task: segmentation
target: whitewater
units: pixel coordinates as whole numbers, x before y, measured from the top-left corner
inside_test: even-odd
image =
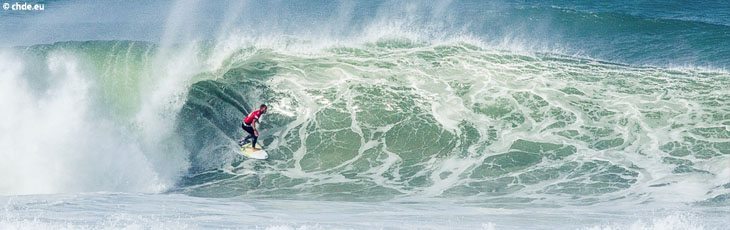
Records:
[[[730,103],[730,3],[703,1],[685,9],[678,3],[648,2],[599,3],[442,1],[433,3],[385,1],[363,2],[270,2],[236,1],[209,4],[197,1],[141,3],[98,3],[63,1],[46,3],[44,12],[2,12],[0,31],[0,229],[240,229],[725,229],[730,222]],[[271,107],[259,127],[270,159],[264,161],[249,160],[237,154],[241,118],[263,103]]]

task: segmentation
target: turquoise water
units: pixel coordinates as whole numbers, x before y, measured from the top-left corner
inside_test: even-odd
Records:
[[[0,214],[0,226],[7,228],[168,228],[335,229],[392,228],[527,229],[722,229],[730,199],[730,75],[726,69],[730,58],[730,31],[725,2],[699,2],[688,8],[665,3],[529,2],[518,3],[455,1],[432,5],[392,2],[349,3],[345,2],[272,3],[236,2],[214,6],[202,3],[100,4],[71,2],[48,2],[45,12],[3,12],[2,40],[7,46],[0,51],[0,104],[7,112],[0,123],[0,200],[6,209]],[[271,107],[260,128],[270,157],[268,161],[250,161],[236,154],[241,118],[261,102]],[[84,22],[90,18],[101,18],[98,23]],[[77,18],[59,17],[71,13]]]

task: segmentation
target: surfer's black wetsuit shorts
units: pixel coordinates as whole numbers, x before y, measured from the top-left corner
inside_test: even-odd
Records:
[[[245,140],[252,139],[252,146],[255,147],[256,145],[257,140],[257,136],[255,136],[253,127],[242,122],[242,129],[249,133],[249,136],[245,138]]]
[[[244,123],[242,123],[241,127],[243,127],[241,128],[250,134],[250,135],[254,135],[254,132],[253,127]]]

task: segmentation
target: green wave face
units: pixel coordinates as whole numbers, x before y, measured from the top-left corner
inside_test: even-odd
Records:
[[[190,87],[187,100],[178,117],[177,130],[191,154],[191,174],[180,183],[181,192],[199,196],[232,196],[293,197],[315,199],[355,200],[389,199],[399,197],[457,197],[486,200],[533,201],[562,198],[569,202],[588,203],[624,198],[652,200],[641,195],[674,189],[679,178],[721,178],[730,148],[730,76],[725,72],[628,66],[550,54],[523,54],[485,49],[467,43],[421,44],[406,40],[383,40],[357,47],[330,48],[317,54],[300,54],[253,48],[241,50],[227,61],[231,67],[220,77],[195,83]],[[235,139],[241,138],[240,119],[260,103],[271,104],[270,113],[264,117],[260,132],[270,157],[268,161],[244,160],[236,155]],[[707,188],[700,200],[713,197],[721,203],[730,186]]]
[[[94,143],[72,137],[62,138],[69,146],[88,146],[75,154],[81,158],[100,157],[100,148],[134,160],[118,162],[110,167],[143,169],[117,173],[135,184],[130,190],[170,191],[209,197],[247,196],[339,200],[381,200],[417,197],[470,199],[494,202],[562,202],[583,204],[620,199],[647,201],[666,199],[698,202],[709,205],[726,205],[728,200],[727,167],[730,150],[730,75],[722,71],[630,66],[545,53],[527,54],[490,49],[464,42],[429,44],[394,38],[356,46],[339,46],[307,54],[249,46],[226,53],[218,65],[210,65],[221,54],[204,42],[191,47],[197,70],[176,76],[174,62],[183,55],[161,55],[161,48],[151,43],[118,41],[70,42],[24,47],[17,50],[35,73],[27,73],[30,90],[39,97],[61,84],[48,63],[62,61],[58,57],[73,58],[90,90],[82,95],[89,105],[81,110],[88,119],[77,127],[93,127],[87,138],[103,136],[105,143]],[[245,160],[237,154],[236,140],[241,139],[240,119],[260,102],[272,106],[261,125],[262,139],[271,158],[266,161]],[[105,171],[109,166],[87,167],[85,173]],[[154,179],[149,182],[141,181],[135,171]],[[102,186],[123,187],[127,185],[110,182]],[[166,122],[171,122],[172,132],[166,132]]]
[[[86,42],[62,42],[51,44],[30,46],[23,49],[24,57],[28,60],[35,60],[30,63],[38,67],[43,67],[49,56],[59,53],[66,53],[78,59],[81,64],[81,68],[88,73],[93,73],[93,79],[87,79],[93,83],[94,102],[98,104],[97,108],[101,107],[113,110],[104,112],[118,119],[125,119],[133,116],[135,112],[139,110],[143,95],[139,91],[150,81],[148,72],[154,66],[150,66],[158,47],[152,43],[125,41],[88,41]],[[41,85],[60,84],[51,79],[34,79],[33,85]],[[38,68],[41,73],[49,70],[42,68]],[[43,76],[48,74],[40,73],[32,76]]]

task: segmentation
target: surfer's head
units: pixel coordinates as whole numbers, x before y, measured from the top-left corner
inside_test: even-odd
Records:
[[[263,104],[260,105],[260,110],[262,113],[266,113],[267,109],[267,105]]]

